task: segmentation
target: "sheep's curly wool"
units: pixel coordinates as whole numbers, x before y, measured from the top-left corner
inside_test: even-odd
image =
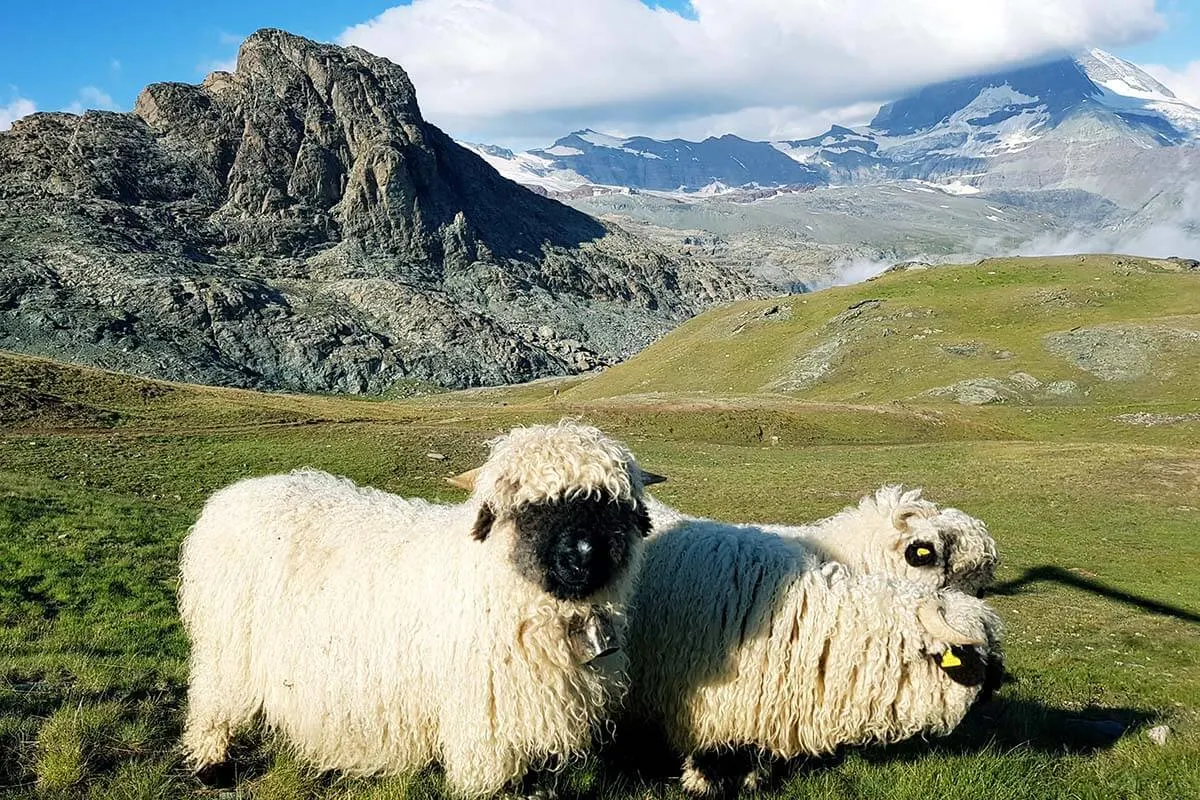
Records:
[[[982,521],[954,508],[941,508],[922,496],[922,489],[906,489],[898,485],[886,485],[860,499],[859,503],[820,521],[803,525],[762,524],[744,525],[804,540],[824,561],[836,561],[855,571],[890,575],[911,580],[936,588],[955,588],[974,595],[991,584],[999,561],[995,542]],[[702,519],[691,517],[648,496],[647,506],[656,529],[662,529]],[[931,552],[929,563],[915,565],[905,559],[912,545],[927,547]]]
[[[546,758],[574,754],[589,746],[592,727],[606,719],[627,688],[623,652],[581,666],[570,647],[568,630],[575,621],[601,607],[620,626],[642,551],[641,532],[630,531],[631,557],[626,568],[598,592],[576,603],[557,599],[514,570],[511,559],[518,536],[510,512],[536,501],[589,496],[636,502],[641,496],[641,474],[630,452],[589,426],[566,422],[518,429],[492,442],[492,454],[476,479],[476,491],[465,504],[447,506],[399,497],[320,472],[306,471],[242,481],[213,495],[182,547],[180,611],[192,644],[189,700],[183,745],[193,766],[221,762],[233,734],[258,716],[315,766],[358,774],[404,772],[440,759],[452,786],[465,796],[490,794]],[[486,504],[495,520],[484,538],[469,535]]]
[[[507,434],[490,441],[491,455],[475,477],[476,494],[479,500],[500,508],[511,508],[557,498],[574,499],[601,496],[617,500],[632,500],[642,496],[642,471],[636,467],[634,456],[621,444],[609,438],[595,427],[564,420],[556,426],[535,426],[514,429]]]
[[[843,744],[898,741],[918,734],[945,734],[955,727],[982,690],[982,685],[965,685],[953,679],[934,657],[947,649],[947,643],[933,638],[919,620],[917,607],[933,597],[942,605],[946,619],[957,629],[987,644],[977,652],[982,664],[999,658],[1000,621],[983,602],[957,591],[941,591],[881,575],[854,574],[841,565],[823,562],[802,541],[757,530],[699,520],[652,535],[647,545],[644,567],[631,607],[628,637],[631,689],[627,705],[633,717],[661,724],[673,745],[683,753],[750,745],[780,757],[825,753]]]

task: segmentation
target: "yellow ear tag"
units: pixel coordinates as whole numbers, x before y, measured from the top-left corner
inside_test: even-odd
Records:
[[[948,648],[942,655],[940,666],[943,668],[950,668],[960,666],[962,665],[962,661]]]
[[[916,554],[921,557],[924,557],[930,555],[932,551],[930,549],[921,547],[916,550]]]

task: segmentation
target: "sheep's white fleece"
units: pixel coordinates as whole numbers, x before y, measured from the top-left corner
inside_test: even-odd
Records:
[[[936,596],[953,627],[997,647],[1000,622],[983,602],[956,591],[941,591],[881,575],[855,574],[837,564],[826,564],[801,541],[752,528],[695,520],[654,534],[647,544],[644,568],[630,610],[628,641],[631,688],[628,704],[632,716],[662,724],[672,744],[684,753],[751,744],[780,757],[829,752],[842,744],[897,741],[918,734],[945,734],[958,724],[980,692],[980,686],[964,686],[950,679],[934,658],[947,644],[933,640],[915,616],[920,602]]]
[[[625,658],[622,652],[586,666],[575,663],[566,626],[598,605],[620,622],[640,560],[642,538],[637,535],[629,568],[605,589],[580,603],[557,600],[515,572],[508,558],[516,535],[504,512],[515,504],[605,491],[619,499],[636,500],[641,492],[640,472],[630,452],[590,427],[567,422],[516,430],[496,441],[470,501],[450,507],[396,496],[313,470],[246,480],[219,491],[210,499],[182,547],[180,610],[192,643],[189,707],[183,743],[192,764],[199,766],[222,761],[231,736],[260,713],[268,728],[281,732],[308,762],[357,774],[407,771],[441,759],[452,787],[466,795],[489,795],[547,757],[577,753],[589,745],[592,726],[606,719],[626,690]],[[484,501],[497,513],[491,533],[482,543],[468,535]]]

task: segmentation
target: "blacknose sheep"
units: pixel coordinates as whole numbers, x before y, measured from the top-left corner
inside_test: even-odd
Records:
[[[625,654],[612,651],[624,630],[624,613],[650,525],[642,500],[643,474],[628,450],[591,427],[566,421],[514,430],[493,442],[488,462],[463,479],[475,488],[468,502],[442,506],[357,486],[348,480],[312,470],[246,480],[213,494],[183,545],[179,596],[182,618],[191,642],[191,678],[183,746],[192,767],[200,768],[223,761],[232,735],[257,718],[292,744],[300,757],[318,767],[359,774],[407,772],[440,760],[453,789],[465,796],[490,795],[544,760],[578,753],[589,745],[593,726],[607,719],[627,688]]]
[[[955,590],[941,590],[885,575],[857,573],[814,552],[804,541],[751,527],[693,520],[655,533],[647,542],[645,563],[629,613],[628,649],[631,685],[626,724],[661,726],[673,748],[687,757],[683,785],[694,793],[709,793],[746,773],[738,761],[725,762],[741,747],[782,758],[825,753],[847,744],[897,741],[920,734],[945,734],[954,728],[977,699],[991,691],[1002,676],[999,619],[982,601]]]

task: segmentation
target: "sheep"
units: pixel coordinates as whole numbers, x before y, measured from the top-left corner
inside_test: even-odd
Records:
[[[631,604],[626,642],[631,686],[623,730],[660,726],[672,748],[685,756],[683,786],[693,794],[718,794],[748,772],[738,753],[745,749],[783,759],[831,752],[841,745],[894,742],[920,734],[939,735],[951,732],[976,700],[991,693],[1003,674],[1000,619],[980,600],[957,590],[941,589],[883,574],[864,574],[827,560],[804,541],[755,527],[694,520],[655,531],[647,542],[643,569]]]
[[[823,555],[825,560],[839,562],[855,571],[886,574],[908,579],[936,588],[954,588],[978,596],[991,584],[999,561],[995,542],[982,521],[954,508],[941,508],[921,495],[922,489],[907,490],[897,485],[886,485],[860,499],[859,503],[820,521],[804,525],[763,524],[756,527],[785,536],[800,538]],[[682,524],[695,519],[647,495],[647,507],[656,529]]]
[[[199,771],[223,761],[233,735],[256,718],[290,742],[300,757],[321,769],[357,775],[405,773],[440,760],[452,790],[469,797],[489,796],[544,762],[576,754],[589,745],[593,726],[607,720],[626,690],[625,655],[617,649],[649,522],[642,500],[644,477],[631,452],[593,427],[567,421],[516,429],[492,442],[489,460],[456,481],[474,491],[459,505],[440,505],[357,486],[349,480],[310,470],[244,480],[212,495],[182,546],[179,606],[191,644],[188,708],[182,744],[189,764]]]

